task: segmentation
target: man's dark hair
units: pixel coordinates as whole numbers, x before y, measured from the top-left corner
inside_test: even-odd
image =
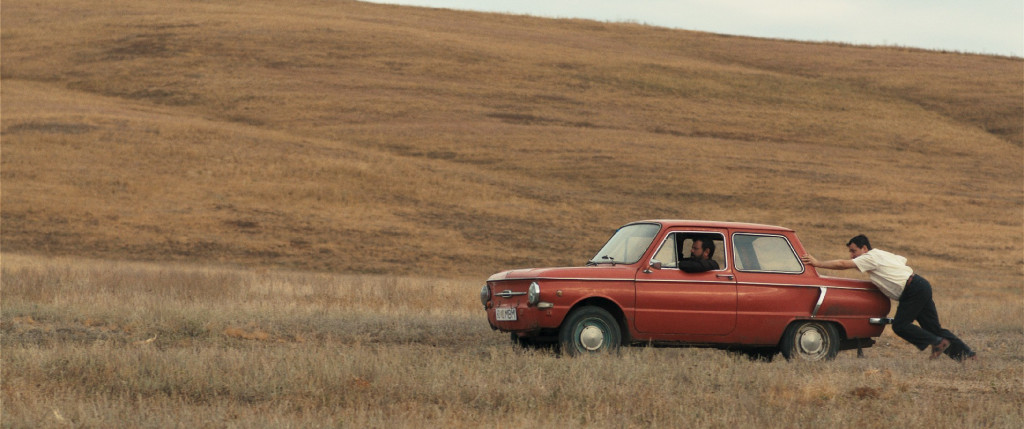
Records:
[[[859,248],[864,248],[865,246],[868,250],[872,250],[872,247],[868,239],[865,235],[861,234],[852,238],[847,244],[848,247],[851,243],[855,245]]]
[[[715,251],[715,246],[713,238],[705,236],[700,237],[695,237],[694,240],[702,242],[702,249],[706,249],[710,251],[708,257],[710,260],[713,256]]]

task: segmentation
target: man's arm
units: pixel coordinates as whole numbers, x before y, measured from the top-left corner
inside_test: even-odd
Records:
[[[806,254],[800,257],[805,264],[818,268],[841,270],[858,268],[857,266],[852,260],[846,259],[842,259],[826,261],[820,261],[808,254]]]
[[[681,270],[688,273],[696,273],[719,269],[717,262],[713,260],[707,260],[691,258],[687,258],[679,261],[678,265]]]

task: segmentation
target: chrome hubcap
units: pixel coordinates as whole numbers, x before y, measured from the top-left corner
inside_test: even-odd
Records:
[[[812,327],[805,327],[800,330],[798,338],[798,345],[802,354],[813,355],[821,354],[825,348],[825,341],[821,332]]]
[[[594,351],[599,349],[604,343],[604,331],[599,327],[592,325],[586,325],[581,331],[579,337],[580,344],[588,351]]]

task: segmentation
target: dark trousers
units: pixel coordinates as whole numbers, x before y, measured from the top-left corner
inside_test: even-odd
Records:
[[[916,346],[919,350],[923,350],[932,345],[938,344],[944,338],[950,340],[950,347],[946,349],[945,354],[951,358],[958,361],[976,354],[968,346],[951,332],[941,327],[935,304],[932,297],[932,289],[930,283],[920,275],[914,275],[900,297],[892,328],[897,335]],[[920,326],[914,325],[915,320]]]

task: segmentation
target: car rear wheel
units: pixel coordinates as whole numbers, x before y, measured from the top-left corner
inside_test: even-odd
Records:
[[[784,357],[788,360],[796,359],[810,361],[831,360],[835,358],[838,352],[840,341],[838,331],[832,323],[813,321],[805,321],[792,324],[787,330],[783,337],[781,350]]]
[[[621,344],[621,330],[615,318],[607,311],[599,307],[588,306],[577,309],[570,314],[563,323],[559,331],[559,342],[564,353],[572,356],[589,353],[605,352],[616,350]]]

